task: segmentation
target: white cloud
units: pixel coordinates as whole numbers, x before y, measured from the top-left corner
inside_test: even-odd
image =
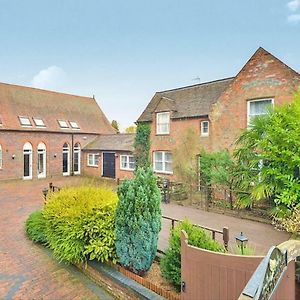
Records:
[[[293,14],[289,16],[288,15],[287,21],[292,24],[296,24],[300,23],[300,14]]]
[[[290,0],[287,4],[287,7],[292,11],[296,11],[300,6],[300,0],[292,0],[291,2]]]
[[[66,75],[65,71],[61,68],[57,66],[51,66],[47,68],[40,71],[39,72],[39,73],[34,76],[31,82],[31,84],[33,87],[45,89],[52,89],[57,90],[55,89],[60,89],[65,85],[66,81]]]

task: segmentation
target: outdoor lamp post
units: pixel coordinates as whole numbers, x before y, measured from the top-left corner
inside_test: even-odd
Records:
[[[241,248],[241,252],[243,256],[244,253],[244,248],[246,247],[248,240],[249,239],[245,236],[244,236],[242,232],[241,233],[240,235],[236,236],[236,240],[237,246]]]

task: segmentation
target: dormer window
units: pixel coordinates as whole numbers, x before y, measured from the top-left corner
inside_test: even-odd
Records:
[[[80,128],[77,123],[78,122],[70,121],[69,120],[70,126],[71,124],[72,129],[80,129]]]
[[[64,129],[69,128],[69,126],[67,122],[63,120],[58,120],[59,126]]]
[[[32,125],[30,119],[27,117],[23,117],[19,116],[19,119],[21,126],[26,127],[32,127]]]
[[[164,112],[162,113],[157,113],[156,116],[156,133],[159,134],[169,134],[170,132],[170,113],[168,112]]]
[[[46,127],[44,121],[40,118],[33,118],[33,120],[36,126],[39,127]]]
[[[201,124],[201,136],[204,137],[209,136],[209,121],[202,121]]]

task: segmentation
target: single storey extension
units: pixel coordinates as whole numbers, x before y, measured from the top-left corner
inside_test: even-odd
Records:
[[[99,177],[101,176],[115,179],[132,178],[135,167],[135,162],[133,154],[134,148],[133,149],[135,134],[110,134],[108,135],[100,135],[82,149],[83,153],[83,161],[84,167],[83,171],[86,175]]]

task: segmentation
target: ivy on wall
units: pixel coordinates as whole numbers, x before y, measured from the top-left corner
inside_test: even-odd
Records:
[[[135,150],[135,154],[136,168],[141,167],[146,167],[150,166],[150,159],[149,155],[150,149],[150,134],[151,130],[150,125],[149,123],[138,123],[134,145]]]

